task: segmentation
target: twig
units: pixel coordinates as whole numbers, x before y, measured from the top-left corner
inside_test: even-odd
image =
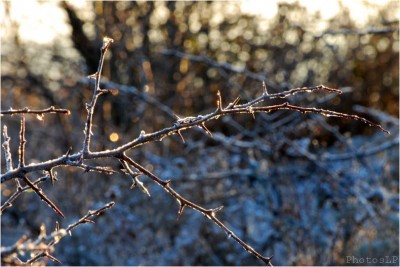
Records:
[[[25,137],[25,117],[23,113],[21,117],[20,132],[20,138],[19,155],[19,168],[23,168],[25,165],[24,159],[25,149],[26,140]]]
[[[10,139],[12,139],[8,136],[7,127],[5,124],[3,128],[3,133],[4,141],[2,145],[4,149],[6,165],[7,171],[11,171],[13,168],[12,158],[10,148]]]
[[[92,123],[95,106],[98,98],[104,91],[100,88],[100,84],[101,74],[104,62],[105,55],[109,47],[113,41],[113,39],[105,37],[103,40],[103,44],[100,50],[101,52],[100,62],[99,63],[97,72],[91,76],[95,79],[95,83],[93,95],[90,104],[87,104],[86,108],[87,110],[87,120],[85,126],[84,134],[85,134],[83,145],[82,154],[84,156],[90,152],[90,143],[92,132]]]
[[[104,87],[110,88],[114,88],[118,90],[127,94],[131,94],[137,97],[147,103],[155,107],[164,112],[167,116],[171,118],[176,118],[172,109],[165,105],[155,98],[145,92],[140,91],[134,86],[129,86],[110,81],[101,81],[100,85]],[[91,80],[93,79],[86,78],[82,78],[79,83],[86,84],[93,84],[95,83]]]
[[[21,109],[17,109],[9,108],[8,110],[4,110],[0,111],[0,114],[3,115],[25,114],[33,114],[42,115],[48,113],[58,113],[70,115],[70,111],[67,109],[58,109],[53,106],[49,107],[50,108],[39,110],[33,110],[28,108],[28,107]]]
[[[92,217],[101,215],[102,213],[111,208],[115,205],[115,202],[110,202],[108,203],[102,207],[96,210],[89,210],[85,216],[84,216],[76,222],[72,224],[71,224],[65,229],[69,234],[73,229],[82,224],[90,223],[94,223],[90,218]]]
[[[1,207],[1,214],[2,214],[4,210],[12,206],[12,203],[25,191],[32,188],[30,186],[20,187],[17,186],[17,188],[15,192],[11,195],[9,199],[7,199]],[[36,180],[33,184],[36,185],[40,184],[40,183],[45,181],[49,179],[51,177],[47,175]]]
[[[115,202],[111,202],[98,209],[93,211],[89,210],[87,214],[74,223],[65,228],[60,229],[57,222],[55,231],[48,235],[45,234],[45,229],[43,224],[41,233],[37,239],[35,240],[28,239],[24,236],[13,245],[8,247],[1,247],[1,254],[2,262],[6,259],[11,255],[16,254],[24,254],[28,252],[34,252],[40,251],[39,253],[31,257],[28,261],[24,262],[20,261],[18,265],[25,265],[30,264],[38,260],[43,257],[47,257],[60,264],[62,264],[60,261],[50,254],[50,249],[54,247],[59,241],[69,233],[71,235],[72,230],[78,226],[82,224],[91,223],[95,223],[90,217],[98,216],[115,205]]]

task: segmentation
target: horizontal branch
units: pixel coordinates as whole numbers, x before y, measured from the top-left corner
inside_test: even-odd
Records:
[[[287,102],[275,105],[254,106],[267,99],[271,96],[264,93],[259,97],[242,105],[233,105],[236,101],[229,103],[225,109],[217,108],[214,112],[204,115],[200,115],[193,117],[180,118],[171,126],[152,133],[146,134],[143,130],[137,138],[119,147],[113,149],[96,152],[89,152],[84,155],[80,152],[72,155],[64,155],[59,158],[36,164],[32,164],[11,170],[1,175],[1,183],[14,178],[22,178],[24,174],[35,171],[48,170],[54,167],[64,165],[77,166],[76,161],[80,162],[84,159],[89,159],[119,157],[125,152],[129,150],[153,141],[161,141],[166,137],[194,127],[199,127],[206,130],[205,123],[211,120],[218,119],[223,116],[234,114],[254,114],[258,112],[263,112],[268,113],[274,111],[283,109],[297,111],[303,113],[311,112],[323,115],[329,117],[336,117],[361,121],[369,125],[377,128],[386,133],[390,133],[381,126],[357,115],[348,114],[322,109],[314,108],[310,108],[292,105]],[[336,89],[332,89],[322,85],[308,88],[308,87],[292,89],[278,94],[272,94],[273,97],[286,97],[301,92],[308,93],[309,91],[322,90],[336,93]]]
[[[335,31],[329,30],[324,32],[317,36],[315,37],[319,38],[322,37],[326,35],[358,35],[377,34],[385,34],[389,33],[398,32],[400,28],[396,27],[385,27],[381,28],[369,28],[365,30],[341,29],[343,30]]]
[[[34,240],[26,238],[25,236],[18,240],[14,245],[6,247],[1,247],[1,253],[2,263],[10,261],[9,257],[14,254],[18,254],[14,256],[26,254],[30,252],[31,258],[26,262],[19,261],[19,265],[23,264],[26,265],[30,264],[38,260],[43,257],[47,257],[61,264],[63,264],[54,257],[50,255],[50,249],[58,243],[59,243],[61,239],[69,234],[71,235],[71,231],[80,225],[88,223],[95,223],[91,218],[95,216],[98,216],[115,205],[114,201],[106,204],[102,207],[98,209],[94,210],[89,210],[87,214],[74,223],[69,225],[67,228],[60,228],[57,222],[55,231],[47,235],[45,229],[44,224],[41,229],[41,233],[38,238]]]
[[[67,109],[58,109],[53,106],[50,107],[46,109],[37,110],[29,109],[28,107],[21,109],[16,109],[10,108],[7,110],[1,110],[0,113],[2,115],[6,115],[25,114],[34,114],[41,115],[51,113],[59,113],[63,114],[70,115],[70,111]]]

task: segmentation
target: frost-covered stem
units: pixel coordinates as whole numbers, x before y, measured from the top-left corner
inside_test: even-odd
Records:
[[[10,148],[10,139],[11,139],[8,135],[7,127],[5,124],[3,128],[3,133],[4,141],[2,145],[4,149],[6,165],[7,171],[11,171],[13,169],[12,158]]]
[[[25,146],[26,142],[25,135],[25,117],[23,113],[21,117],[20,135],[20,139],[19,154],[19,163],[18,167],[22,169],[25,165],[24,157],[25,151]]]
[[[28,107],[21,109],[17,109],[9,108],[8,110],[4,110],[0,111],[0,114],[5,115],[24,114],[33,114],[42,115],[48,113],[58,113],[70,115],[70,111],[67,109],[58,109],[53,106],[50,107],[45,109],[39,110],[33,110],[28,108]]]
[[[249,253],[255,256],[261,260],[267,265],[272,266],[271,261],[270,263],[272,257],[266,257],[262,255],[241,239],[231,230],[223,223],[216,217],[217,213],[224,207],[222,206],[212,209],[207,209],[192,202],[182,196],[173,189],[172,189],[170,185],[171,181],[169,180],[165,181],[158,177],[154,174],[124,154],[120,159],[133,167],[151,179],[166,190],[172,197],[176,199],[180,206],[179,208],[178,215],[182,214],[184,209],[186,206],[195,210],[201,213],[206,217],[215,223],[225,231],[228,236],[232,238],[237,242]]]
[[[12,206],[12,204],[23,192],[28,190],[32,188],[30,186],[26,186],[24,187],[17,187],[17,189],[10,197],[10,198],[5,201],[3,205],[1,205],[1,210],[0,214],[2,214],[4,210]],[[50,178],[49,176],[45,176],[36,180],[33,184],[36,185],[40,184],[41,182],[45,181]]]
[[[83,144],[82,155],[83,156],[87,155],[90,151],[90,143],[92,132],[92,123],[95,106],[97,102],[98,97],[104,92],[100,88],[100,84],[101,74],[104,62],[105,55],[110,45],[113,41],[113,39],[105,37],[103,40],[103,44],[100,50],[101,51],[101,55],[99,63],[97,72],[91,76],[96,80],[93,93],[92,98],[90,103],[86,105],[87,113],[87,118],[85,126],[84,135],[85,135]]]

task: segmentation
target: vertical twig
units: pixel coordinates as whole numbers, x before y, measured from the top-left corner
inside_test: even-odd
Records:
[[[10,139],[11,139],[8,135],[7,127],[5,124],[3,128],[3,133],[4,141],[2,145],[4,149],[6,165],[7,171],[11,171],[13,168],[12,158],[10,148]]]
[[[82,157],[90,152],[90,143],[92,132],[92,123],[95,106],[99,95],[103,92],[100,88],[100,84],[101,74],[104,62],[105,55],[110,45],[113,41],[113,39],[105,37],[103,40],[103,44],[101,48],[101,55],[99,64],[98,69],[96,73],[90,76],[95,79],[95,85],[92,98],[90,104],[87,104],[86,108],[88,113],[87,115],[87,119],[84,132],[85,136],[83,144]]]
[[[25,116],[23,113],[21,116],[21,121],[20,138],[19,155],[19,168],[23,168],[25,164],[24,160],[25,148],[26,141],[25,136]]]

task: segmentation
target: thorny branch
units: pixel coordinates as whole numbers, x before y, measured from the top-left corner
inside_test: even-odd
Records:
[[[17,190],[5,201],[3,205],[1,205],[1,214],[2,214],[4,210],[12,206],[12,204],[23,192],[28,190],[32,188],[28,185],[24,187],[17,187]],[[35,186],[49,179],[50,178],[49,174],[38,179],[33,183]]]
[[[261,260],[267,265],[272,266],[271,261],[270,263],[272,257],[265,257],[259,253],[246,243],[242,240],[231,230],[216,217],[217,213],[222,210],[223,206],[211,209],[207,209],[200,206],[190,201],[183,197],[173,189],[172,189],[170,185],[172,180],[165,181],[158,177],[142,166],[134,161],[124,154],[121,159],[122,160],[128,163],[142,173],[150,178],[159,185],[163,187],[171,196],[177,200],[179,204],[179,208],[178,215],[180,216],[186,206],[195,210],[201,213],[209,219],[211,220],[224,230],[229,237],[231,237],[241,245],[248,253],[252,254]]]
[[[56,222],[56,229],[51,234],[47,235],[46,230],[44,225],[41,226],[41,232],[36,240],[29,239],[25,236],[21,237],[14,245],[7,247],[1,247],[1,256],[2,260],[12,261],[14,262],[4,262],[13,265],[30,265],[41,258],[46,257],[60,264],[62,264],[58,259],[51,255],[55,245],[59,243],[61,239],[65,237],[67,234],[72,235],[72,230],[82,224],[91,223],[95,222],[90,218],[100,215],[107,210],[113,207],[115,204],[113,201],[96,210],[89,210],[87,214],[74,223],[69,225],[67,228],[60,228],[58,222]],[[28,252],[34,253],[33,254],[30,259],[24,262],[19,259],[19,255],[23,255]]]
[[[101,50],[101,54],[100,61],[97,72],[91,75],[90,77],[95,79],[95,83],[94,90],[91,102],[86,106],[87,112],[87,119],[84,132],[85,136],[83,144],[82,155],[87,154],[90,150],[90,143],[92,132],[92,121],[95,107],[98,97],[103,93],[107,91],[100,89],[100,85],[101,75],[102,70],[106,53],[109,47],[114,40],[109,38],[103,38],[103,45],[100,50]]]
[[[195,127],[199,127],[212,137],[211,131],[206,127],[206,123],[211,120],[217,120],[223,116],[234,114],[250,114],[254,117],[256,113],[267,113],[283,109],[304,113],[308,112],[347,119],[358,120],[389,134],[382,126],[357,115],[347,114],[324,109],[304,107],[293,105],[288,102],[272,105],[260,105],[266,101],[276,98],[285,98],[300,93],[310,93],[316,91],[323,91],[330,93],[340,94],[342,91],[321,85],[312,87],[297,88],[277,93],[269,94],[267,88],[268,83],[263,83],[263,93],[258,97],[245,103],[239,104],[240,96],[224,107],[222,95],[218,91],[216,110],[208,114],[181,118],[177,116],[169,116],[175,119],[171,126],[149,134],[142,131],[138,137],[133,140],[113,149],[95,152],[90,151],[90,144],[92,132],[93,117],[98,97],[110,90],[100,89],[101,75],[106,53],[113,40],[109,38],[104,38],[97,72],[89,77],[95,79],[94,89],[91,102],[86,105],[87,113],[82,150],[72,155],[70,149],[62,156],[44,162],[26,165],[24,163],[25,126],[24,119],[24,113],[32,113],[40,115],[44,113],[55,113],[56,109],[52,107],[46,110],[35,111],[23,109],[22,115],[20,136],[19,161],[19,166],[13,170],[11,160],[7,160],[7,171],[1,175],[1,184],[13,178],[22,179],[28,185],[25,187],[17,186],[17,191],[1,206],[1,211],[5,210],[27,187],[32,189],[57,213],[62,216],[62,212],[49,200],[38,186],[41,180],[32,183],[27,176],[29,173],[45,171],[54,183],[55,178],[52,173],[53,168],[61,166],[71,166],[81,168],[86,172],[95,171],[111,175],[116,172],[111,167],[95,166],[90,166],[84,163],[84,160],[104,158],[117,159],[124,167],[126,172],[133,180],[133,187],[138,186],[148,195],[150,195],[143,183],[138,179],[138,175],[145,175],[167,191],[180,204],[178,213],[180,216],[186,206],[198,211],[214,222],[247,251],[268,265],[271,265],[271,257],[266,257],[260,254],[223,224],[215,215],[223,208],[206,209],[186,199],[170,187],[171,180],[164,181],[126,155],[127,151],[150,142],[160,141],[168,136],[176,134],[184,141],[182,131]],[[110,208],[115,204],[111,203],[101,209],[93,212],[89,211],[87,215],[63,231],[68,232],[78,225],[84,223],[92,222],[89,218],[100,213],[106,209]],[[47,257],[56,261],[47,248],[28,261],[30,263],[42,257]],[[3,135],[5,140],[3,144],[5,151],[6,159],[11,154],[9,148],[9,139],[5,127]],[[9,251],[21,250],[22,245],[2,249],[2,255],[9,255]],[[53,240],[46,247],[50,247],[57,243],[55,236],[60,236],[61,229],[49,238]],[[157,105],[157,101],[139,94],[145,101]],[[241,72],[250,75],[247,70],[232,69],[232,71]],[[171,111],[168,107],[162,110],[171,115]],[[16,114],[10,110],[0,114]],[[194,60],[205,60],[202,58],[190,58]],[[131,167],[135,168],[139,172],[134,172]],[[255,79],[262,79],[258,75]],[[218,67],[230,67],[222,65]],[[23,240],[20,244],[26,244]],[[188,56],[179,54],[177,56]]]

